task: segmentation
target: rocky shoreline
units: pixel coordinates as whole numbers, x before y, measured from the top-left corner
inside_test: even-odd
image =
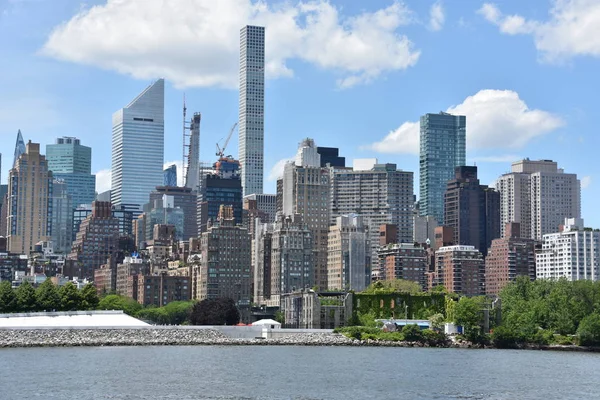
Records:
[[[397,342],[351,339],[337,333],[298,333],[278,338],[264,339],[244,339],[228,337],[216,329],[69,329],[19,329],[17,330],[0,330],[0,348],[49,347],[81,347],[124,346],[205,345],[234,346],[238,345],[311,346],[351,346],[374,347],[433,347],[426,344],[415,342]],[[578,346],[540,346],[529,345],[519,348],[527,350],[591,351],[598,352],[600,348],[590,348]],[[445,348],[491,348],[464,342],[450,342],[434,347]]]

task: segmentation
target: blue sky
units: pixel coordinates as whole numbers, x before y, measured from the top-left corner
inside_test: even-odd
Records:
[[[239,27],[247,23],[262,24],[267,27],[266,148],[265,162],[266,190],[274,193],[276,171],[271,171],[280,161],[293,156],[298,142],[305,137],[313,137],[318,145],[339,147],[346,159],[376,157],[382,162],[391,162],[418,175],[418,116],[428,112],[449,111],[467,114],[467,160],[478,165],[482,183],[489,183],[510,169],[510,162],[526,157],[556,160],[566,172],[577,173],[582,182],[582,210],[588,226],[600,227],[600,217],[592,205],[600,192],[598,164],[594,162],[599,142],[597,131],[600,54],[600,3],[596,0],[497,0],[494,4],[479,0],[407,0],[264,2],[245,0],[131,0],[83,2],[74,0],[0,0],[0,151],[3,155],[2,181],[6,180],[18,128],[27,140],[48,144],[60,135],[76,136],[93,148],[93,171],[99,173],[99,189],[105,188],[110,161],[111,117],[157,77],[166,77],[165,163],[182,159],[181,106],[184,91],[189,112],[202,111],[201,159],[214,161],[215,143],[223,138],[237,119],[238,107],[237,79]],[[230,152],[237,155],[237,139],[231,139]]]

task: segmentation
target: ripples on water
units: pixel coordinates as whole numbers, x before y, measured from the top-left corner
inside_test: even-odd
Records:
[[[194,347],[125,347],[77,348],[0,349],[0,399],[102,399],[131,400],[146,399],[293,400],[356,399],[460,399],[470,400],[555,399],[600,399],[600,354],[531,351],[385,348],[319,347],[236,347],[198,346]]]

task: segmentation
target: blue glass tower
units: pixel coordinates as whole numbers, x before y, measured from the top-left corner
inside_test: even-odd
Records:
[[[15,168],[20,155],[24,153],[26,149],[22,134],[20,130],[18,130],[14,153],[13,166],[12,168]]]
[[[74,137],[64,137],[56,139],[55,144],[46,145],[46,156],[49,170],[51,170],[55,179],[63,180],[67,184],[66,191],[72,198],[73,206],[77,206],[83,204],[91,204],[95,199],[95,176],[91,172],[91,168],[92,148],[81,145],[80,140]]]
[[[448,181],[454,178],[454,171],[457,166],[464,166],[466,161],[466,117],[441,112],[437,114],[427,114],[421,117],[420,122],[420,191],[419,210],[421,216],[432,216],[438,221],[444,221],[444,196]]]
[[[164,186],[174,187],[177,186],[177,168],[175,164],[174,164],[163,170],[164,176],[163,183],[163,187]]]

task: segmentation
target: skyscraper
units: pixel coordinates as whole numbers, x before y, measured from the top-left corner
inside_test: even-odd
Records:
[[[15,168],[18,160],[21,154],[25,153],[26,147],[20,130],[18,130],[18,132],[15,146],[13,164],[13,168]]]
[[[162,171],[164,175],[163,178],[163,186],[172,187],[178,186],[177,185],[177,167],[174,163]]]
[[[111,203],[115,206],[125,205],[130,208],[140,210],[147,201],[150,192],[163,183],[164,133],[164,79],[159,79],[147,88],[130,103],[126,106],[113,114]]]
[[[53,178],[63,180],[66,184],[66,192],[72,196],[73,205],[77,206],[83,204],[91,204],[95,198],[95,175],[91,174],[91,170],[92,148],[81,145],[80,140],[74,137],[63,137],[55,139],[55,144],[46,145],[46,157],[49,170],[53,172]]]
[[[350,215],[340,216],[336,218],[336,224],[329,227],[328,244],[328,263],[327,267],[328,271],[328,290],[352,290],[358,292],[365,290],[370,281],[371,262],[370,257],[371,250],[369,245],[368,226],[363,222],[363,218],[355,214]]]
[[[246,26],[240,30],[240,73],[239,112],[239,157],[241,168],[241,178],[244,195],[255,194],[262,194],[263,190],[264,150],[264,76],[265,44],[264,37],[265,31],[264,27],[254,26]]]
[[[580,183],[576,174],[564,173],[564,170],[558,167],[556,162],[549,160],[534,161],[527,159],[513,163],[511,172],[500,177],[496,183],[496,188],[500,193],[500,214],[502,234],[503,236],[505,224],[512,222],[520,223],[521,237],[542,240],[543,235],[556,232],[566,218],[581,218],[581,208]]]
[[[444,221],[444,198],[447,182],[453,178],[455,167],[465,165],[466,153],[466,117],[441,112],[437,114],[426,114],[420,118],[420,216],[431,215],[438,221]]]
[[[184,165],[185,177],[184,186],[196,191],[198,190],[200,155],[200,132],[201,114],[197,112],[193,116],[189,129],[190,129],[190,136],[188,152],[186,161],[188,165]]]
[[[444,201],[445,218],[444,225],[448,226],[453,228],[453,242],[458,245],[472,245],[482,253],[485,257],[492,240],[500,237],[500,197],[499,193],[485,185],[480,185],[477,176],[477,166],[460,166],[455,169],[455,178],[448,182]]]
[[[40,154],[40,144],[30,142],[26,146],[25,152],[19,156],[14,168],[10,170],[8,182],[9,186],[8,191],[9,200],[7,214],[8,249],[11,253],[28,254],[39,241],[49,241],[52,230],[51,222],[52,214],[51,200],[52,194],[52,174],[48,169],[45,157]]]
[[[51,202],[52,206],[52,230],[51,237],[54,253],[70,253],[73,240],[73,219],[74,213],[72,197],[69,193],[67,184],[62,180],[55,179],[53,183]]]

